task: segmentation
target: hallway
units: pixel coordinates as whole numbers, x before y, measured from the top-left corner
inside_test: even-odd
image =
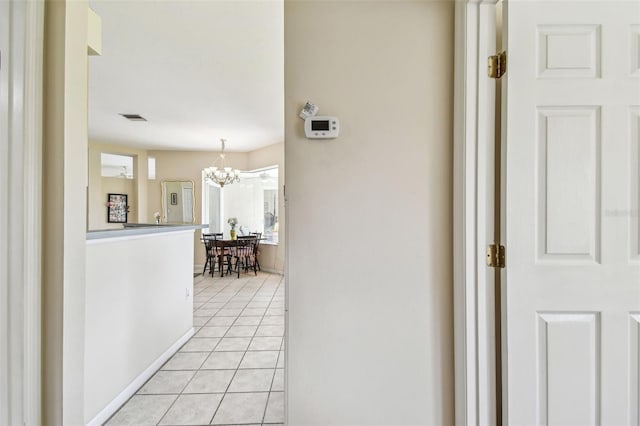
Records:
[[[282,425],[284,418],[284,276],[261,272],[256,276],[249,274],[238,279],[234,276],[224,277],[197,276],[194,280],[194,336],[171,358],[105,423],[110,426],[123,425]]]

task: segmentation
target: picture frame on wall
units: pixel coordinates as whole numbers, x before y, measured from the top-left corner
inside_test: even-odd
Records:
[[[170,195],[170,204],[173,205],[177,205],[178,203],[178,195],[176,192],[172,192]]]
[[[127,223],[128,207],[127,201],[128,197],[127,194],[122,194],[108,193],[107,208],[108,223]]]

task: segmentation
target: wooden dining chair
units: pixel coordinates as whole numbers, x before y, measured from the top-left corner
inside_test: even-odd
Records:
[[[206,271],[208,265],[210,273],[213,276],[220,259],[219,257],[224,255],[222,254],[216,243],[216,239],[222,238],[222,233],[203,233],[201,240],[205,247],[206,254],[206,258],[202,274],[203,276]]]
[[[252,268],[257,276],[257,269],[253,253],[256,237],[254,236],[239,236],[233,249],[233,269],[237,274],[239,279],[241,270],[247,272]]]
[[[208,266],[211,272],[212,259],[214,256],[214,247],[213,238],[208,234],[202,234],[201,241],[203,244],[205,249],[206,259],[203,268],[202,275],[204,275]]]
[[[249,235],[256,237],[254,242],[253,253],[255,265],[257,268],[257,270],[261,270],[260,267],[259,260],[258,262],[259,247],[262,236],[262,232],[253,232]]]

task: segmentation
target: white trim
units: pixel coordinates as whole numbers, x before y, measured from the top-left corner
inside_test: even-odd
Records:
[[[3,272],[0,276],[0,308],[4,313],[0,338],[0,386],[6,393],[0,392],[0,424],[41,424],[41,247],[40,243],[41,227],[42,117],[42,95],[44,2],[3,2],[1,13],[2,27],[7,31],[2,38],[6,41],[0,47],[2,51],[1,101],[2,117],[0,140],[1,151],[0,198],[0,268]]]
[[[28,1],[26,5],[26,25],[25,38],[26,42],[25,65],[25,105],[24,128],[25,145],[24,156],[25,179],[24,186],[25,193],[24,210],[25,219],[24,230],[24,298],[25,302],[24,323],[25,340],[24,345],[24,423],[28,425],[37,425],[42,423],[41,407],[42,347],[41,307],[42,303],[41,284],[42,175],[42,134],[43,64],[44,2],[38,1]]]
[[[261,271],[264,272],[270,273],[283,276],[284,274],[284,272],[283,271],[270,268],[267,268],[261,267]]]
[[[494,97],[493,82],[486,77],[487,56],[496,52],[488,49],[495,45],[496,24],[495,20],[496,0],[461,0],[456,2],[455,17],[454,132],[454,324],[455,390],[455,425],[495,424],[495,365],[493,355],[493,282],[486,279],[489,273],[484,263],[484,248],[489,242],[487,237],[493,232],[492,172],[493,168],[493,113]]]
[[[188,332],[181,337],[141,373],[103,409],[91,420],[87,424],[88,426],[101,425],[107,421],[130,397],[134,395],[137,390],[141,388],[148,379],[152,377],[155,372],[161,368],[163,364],[181,348],[196,332],[192,327]]]
[[[190,233],[191,234],[195,233],[195,229],[177,230],[163,230],[152,228],[149,232],[143,233],[145,228],[137,229],[133,227],[133,232],[141,232],[129,235],[118,236],[118,232],[122,230],[106,231],[101,231],[106,235],[102,237],[90,238],[86,240],[86,245],[107,244],[125,241],[130,241],[144,239],[157,238],[164,237],[168,235],[177,235]],[[109,232],[113,232],[114,236],[108,236]]]
[[[10,367],[9,362],[9,304],[8,300],[9,286],[8,260],[9,244],[7,236],[10,212],[8,200],[9,184],[9,145],[10,139],[8,121],[10,111],[8,94],[9,84],[9,77],[7,64],[11,63],[8,59],[9,53],[11,20],[10,16],[12,2],[0,2],[0,142],[0,425],[10,424],[10,417],[11,413],[9,400],[11,392],[9,376]]]
[[[284,355],[284,420],[284,426],[290,426],[288,417],[289,409],[289,367],[290,363],[289,352],[290,345],[289,334],[290,327],[289,322],[289,279],[290,275],[289,268],[289,249],[291,242],[289,220],[285,220],[284,257],[284,303],[285,307],[284,312]],[[284,206],[284,218],[290,218],[290,212],[288,200],[286,192],[286,184],[284,184],[282,189]],[[287,142],[285,139],[285,165],[286,163]]]

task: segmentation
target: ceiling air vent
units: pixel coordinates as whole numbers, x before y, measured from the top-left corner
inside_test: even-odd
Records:
[[[121,113],[120,115],[131,121],[147,121],[145,118],[138,114],[127,114]]]

